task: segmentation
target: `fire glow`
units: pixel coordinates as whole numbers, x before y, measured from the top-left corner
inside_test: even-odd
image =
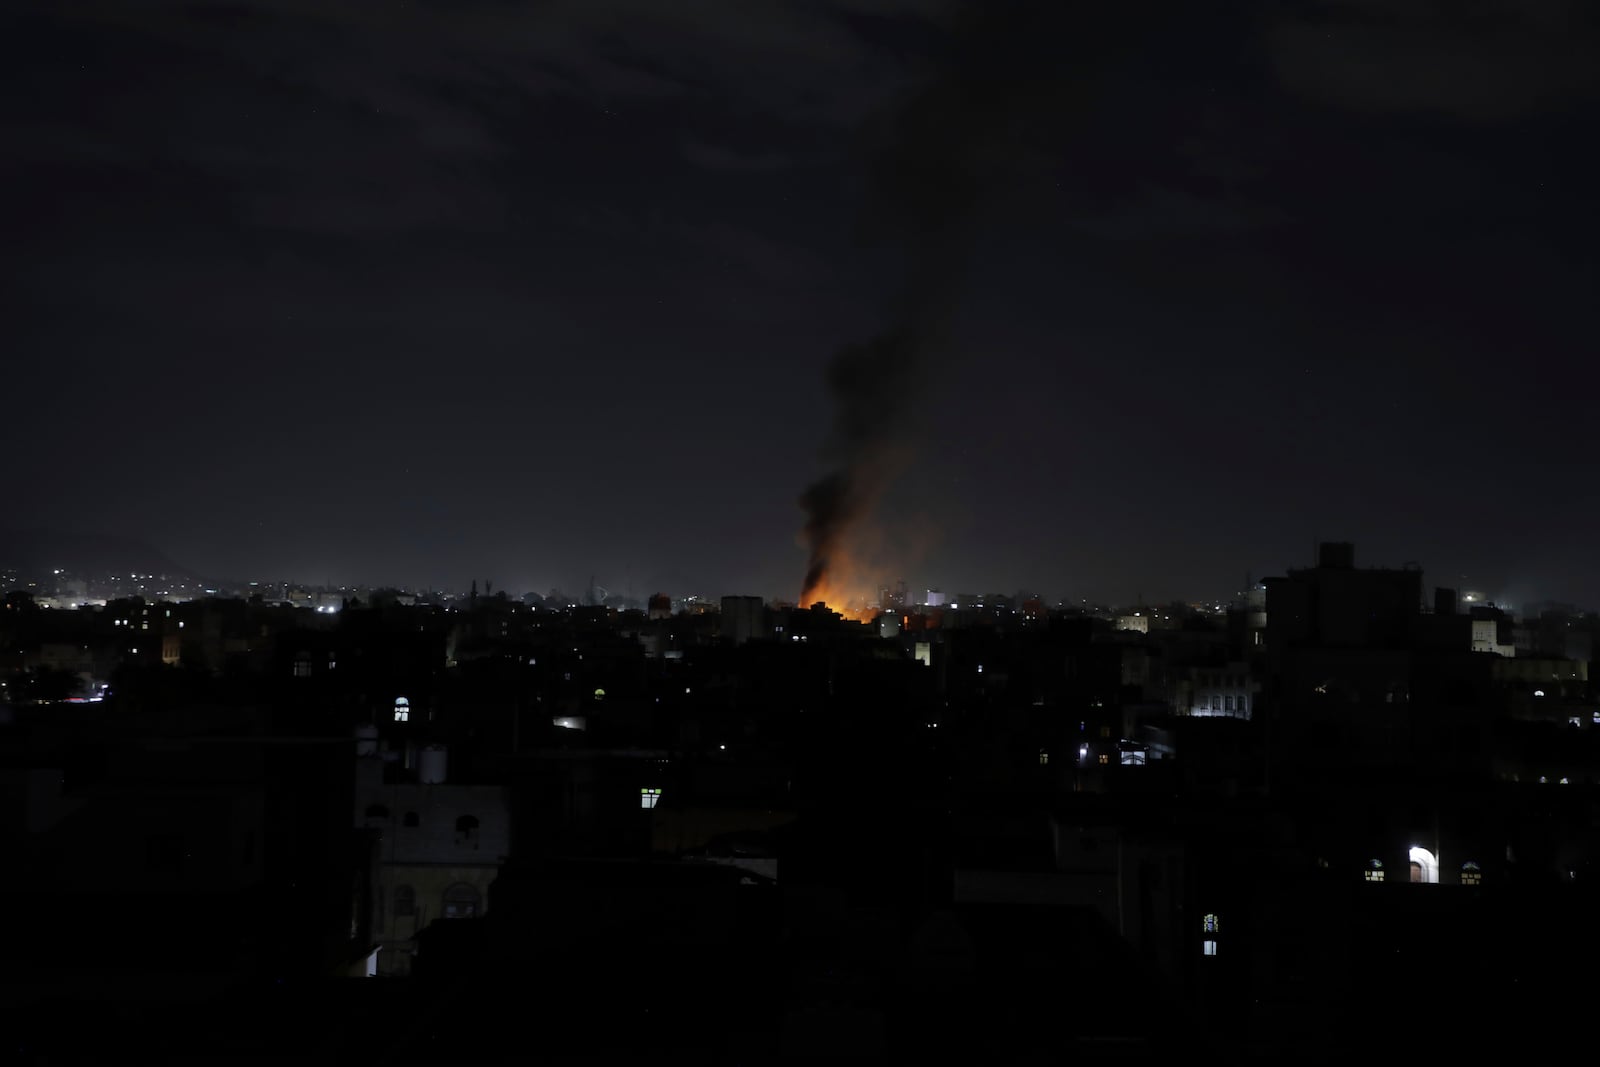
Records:
[[[805,606],[810,607],[820,604],[846,618],[858,622],[871,622],[881,614],[881,609],[865,598],[825,587],[808,592]]]
[[[846,618],[859,622],[870,622],[878,616],[881,610],[877,604],[877,586],[852,557],[844,556],[833,561],[802,590],[799,602],[801,607],[809,608],[819,603]]]

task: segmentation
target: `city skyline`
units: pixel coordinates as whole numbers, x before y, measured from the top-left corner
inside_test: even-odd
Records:
[[[770,601],[799,602],[798,585],[781,570],[767,586],[709,575],[703,577],[672,567],[635,572],[625,567],[613,570],[566,561],[547,566],[520,559],[511,551],[465,560],[461,567],[428,566],[395,567],[349,561],[299,569],[272,565],[270,552],[229,569],[199,566],[141,538],[108,533],[0,527],[0,565],[0,573],[24,557],[36,573],[47,573],[57,562],[68,569],[79,569],[73,546],[59,552],[45,547],[58,540],[65,545],[110,543],[121,567],[240,584],[250,581],[283,582],[328,588],[353,587],[466,591],[471,582],[489,580],[502,589],[542,593],[556,589],[579,596],[591,582],[641,601],[656,591],[680,595],[759,595]],[[1324,538],[1310,538],[1278,549],[1242,546],[1234,558],[1245,564],[1231,573],[1198,574],[1192,581],[1174,580],[1157,559],[1151,559],[1147,574],[1097,575],[1092,561],[1077,561],[1083,580],[1069,585],[1040,582],[1018,568],[982,567],[935,573],[925,567],[898,573],[880,567],[856,594],[857,600],[904,580],[911,592],[1037,593],[1054,602],[1087,602],[1112,605],[1178,602],[1204,603],[1236,594],[1251,579],[1308,565]],[[1462,570],[1444,570],[1391,535],[1371,542],[1341,537],[1358,545],[1360,567],[1420,566],[1431,585],[1478,590],[1491,600],[1513,605],[1557,599],[1591,606],[1600,602],[1600,595],[1547,569],[1520,567],[1496,558],[1464,559]],[[804,559],[799,550],[787,562]],[[201,560],[217,558],[202,551]]]
[[[186,569],[136,541],[110,541],[124,552],[120,566],[103,555],[91,566],[82,566],[83,549],[40,555],[35,547],[31,565],[19,567],[0,559],[0,592],[14,587],[61,600],[60,588],[79,590],[66,597],[91,606],[116,595],[181,600],[207,595],[235,596],[258,593],[270,599],[276,590],[318,593],[322,599],[340,592],[351,595],[388,591],[460,600],[474,594],[507,596],[521,601],[563,598],[558,607],[605,604],[642,610],[651,596],[667,595],[675,605],[694,603],[713,608],[722,597],[755,595],[767,603],[804,605],[797,597],[751,589],[617,585],[607,576],[596,574],[572,582],[518,583],[482,573],[436,583],[408,581],[391,576],[368,581],[335,581],[316,576],[275,574],[205,575]],[[829,605],[849,612],[884,608],[897,589],[907,607],[956,608],[958,599],[1036,598],[1049,608],[1079,608],[1107,611],[1174,605],[1221,610],[1240,605],[1268,577],[1312,567],[1328,542],[1318,542],[1302,558],[1279,567],[1254,570],[1232,585],[1219,580],[1210,588],[1160,596],[1147,595],[1142,589],[1122,596],[1079,596],[1071,590],[1055,591],[1025,582],[1013,587],[978,584],[964,586],[899,579],[884,582],[854,599]],[[1593,608],[1562,589],[1508,589],[1475,579],[1473,575],[1445,576],[1431,574],[1421,561],[1370,560],[1352,543],[1354,565],[1363,570],[1418,569],[1427,590],[1451,588],[1462,604],[1489,606],[1519,614],[1558,604],[1584,612]],[[130,551],[149,561],[129,567]],[[1431,591],[1422,597],[1425,606],[1432,603]],[[68,564],[58,569],[39,560]]]

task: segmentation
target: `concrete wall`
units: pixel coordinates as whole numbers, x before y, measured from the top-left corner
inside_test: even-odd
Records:
[[[379,906],[374,912],[374,937],[381,949],[378,958],[378,973],[387,977],[410,974],[416,933],[444,915],[444,896],[451,887],[462,884],[472,886],[478,893],[478,917],[486,913],[490,886],[498,874],[498,865],[480,865],[380,864],[375,886]],[[401,886],[409,886],[414,893],[415,909],[411,916],[399,916],[396,911],[397,892]]]
[[[380,858],[384,863],[485,863],[498,865],[510,849],[510,817],[504,789],[498,786],[431,785],[363,785],[357,787],[352,825],[381,832]],[[470,816],[478,820],[477,831],[465,835],[457,829],[460,816]],[[387,815],[369,817],[367,813],[374,805],[387,809]],[[408,812],[416,815],[416,826],[405,825]]]

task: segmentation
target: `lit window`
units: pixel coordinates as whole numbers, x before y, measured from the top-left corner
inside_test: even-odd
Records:
[[[394,721],[399,722],[407,722],[409,719],[409,712],[410,708],[408,698],[404,697],[400,697],[395,700],[394,707]]]
[[[1481,884],[1481,869],[1476,862],[1469,861],[1462,866],[1460,884],[1474,886]]]
[[[1218,916],[1214,913],[1208,913],[1204,916],[1203,923],[1203,929],[1205,933],[1215,934],[1219,931]]]
[[[446,890],[443,899],[443,917],[447,919],[472,918],[478,914],[480,897],[476,888],[464,883],[457,883]]]
[[[307,678],[311,676],[311,665],[309,659],[303,658],[297,658],[293,664],[293,677],[298,678]]]
[[[1103,765],[1109,764],[1109,754],[1105,753],[1101,753],[1098,757],[1098,762]]]
[[[1375,859],[1370,861],[1365,872],[1365,880],[1371,882],[1380,882],[1384,881],[1384,875],[1383,864],[1378,860]]]
[[[1040,765],[1047,765],[1049,762],[1049,752],[1042,750],[1039,753],[1039,761]]]
[[[1217,941],[1208,939],[1203,942],[1203,954],[1206,956],[1217,956]]]
[[[657,788],[643,788],[641,791],[641,807],[644,809],[653,809],[658,803],[661,793],[661,789]]]

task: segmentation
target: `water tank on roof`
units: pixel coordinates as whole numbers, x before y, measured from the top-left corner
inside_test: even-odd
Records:
[[[378,756],[378,728],[373,725],[367,724],[358,726],[355,730],[356,744],[356,756],[361,757]]]
[[[424,784],[441,784],[445,781],[447,766],[447,749],[441,745],[430,745],[423,748],[419,755],[418,767],[419,783]]]

